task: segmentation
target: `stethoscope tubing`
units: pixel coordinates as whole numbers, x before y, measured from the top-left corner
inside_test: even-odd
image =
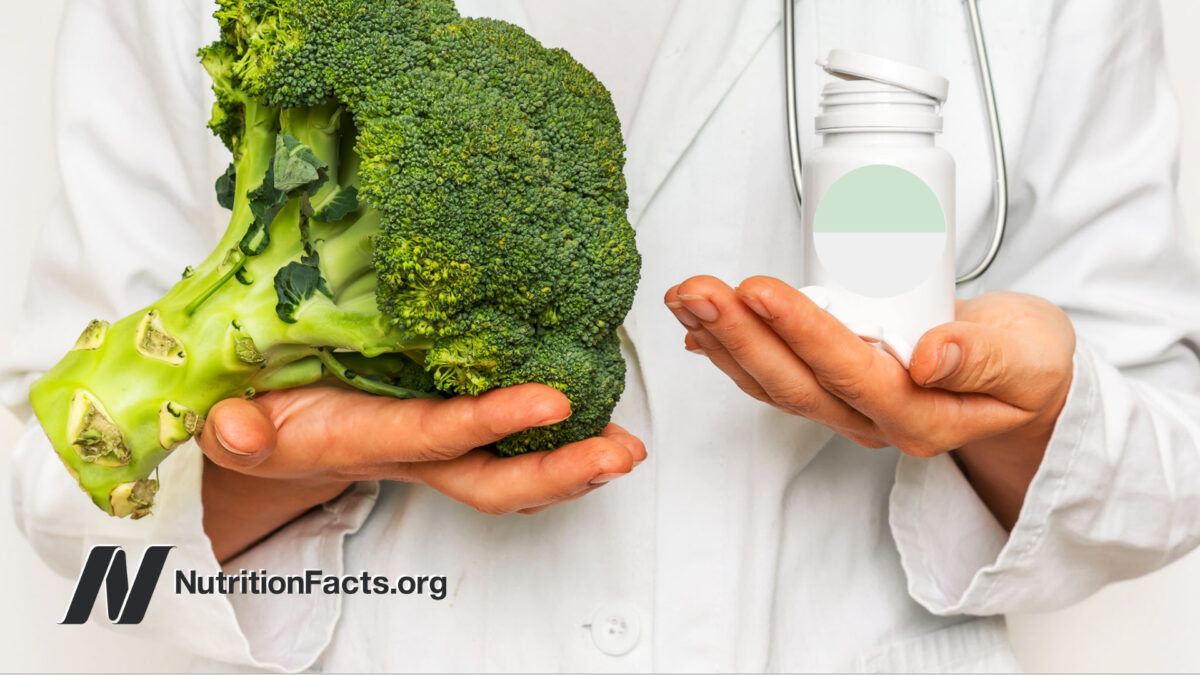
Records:
[[[977,279],[988,270],[996,258],[1002,245],[1007,224],[1008,208],[1008,185],[1005,154],[990,64],[976,0],[964,0],[988,122],[994,179],[993,206],[993,228],[991,241],[981,260],[967,272],[956,279],[956,283],[961,284]],[[784,45],[785,57],[785,100],[790,169],[797,205],[803,204],[803,175],[797,102],[796,71],[796,44],[793,0],[783,0]]]

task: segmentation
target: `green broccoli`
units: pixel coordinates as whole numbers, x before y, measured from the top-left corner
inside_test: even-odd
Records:
[[[30,389],[33,407],[60,457],[97,505],[114,516],[147,515],[158,487],[153,470],[173,449],[199,431],[211,406],[222,399],[302,385],[333,376],[373,394],[408,397],[472,394],[525,382],[542,382],[565,392],[574,414],[562,423],[510,436],[497,445],[502,455],[549,449],[597,434],[606,423],[623,389],[625,371],[616,330],[631,306],[641,267],[626,209],[621,130],[607,89],[565,51],[545,48],[519,28],[496,20],[461,18],[450,0],[220,0],[220,40],[199,52],[217,93],[210,126],[232,152],[233,164],[216,182],[218,202],[232,211],[231,224],[213,253],[155,303],[113,324],[93,320],[70,352]]]

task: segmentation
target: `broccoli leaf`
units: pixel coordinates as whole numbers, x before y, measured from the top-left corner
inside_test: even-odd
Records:
[[[249,194],[251,211],[254,217],[239,245],[240,249],[248,256],[255,256],[260,254],[266,249],[270,242],[269,226],[279,211],[287,201],[287,195],[276,188],[274,177],[274,159],[269,162],[262,184]]]
[[[226,209],[232,209],[236,195],[235,189],[236,183],[236,170],[235,166],[232,162],[223,174],[216,180],[215,187],[219,205]]]
[[[311,234],[307,217],[301,214],[299,225],[300,234],[304,252],[300,259],[300,263],[316,267],[319,265],[319,255],[315,249],[311,238]]]
[[[288,134],[281,134],[276,139],[276,152],[274,158],[274,187],[284,193],[293,193],[302,188],[310,187],[314,188],[325,181],[325,172],[328,168],[328,164],[318,158],[311,148],[301,143],[294,137]]]
[[[338,190],[323,204],[315,210],[311,217],[313,221],[324,223],[333,222],[341,219],[359,208],[358,191],[355,186],[348,186]]]
[[[293,261],[278,271],[274,279],[274,285],[278,301],[276,312],[280,319],[288,323],[296,323],[295,315],[300,304],[312,298],[318,290],[327,296],[332,296],[316,265]]]

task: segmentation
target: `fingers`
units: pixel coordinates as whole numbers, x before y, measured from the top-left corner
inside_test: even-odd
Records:
[[[791,286],[764,276],[744,281],[736,293],[712,277],[695,277],[668,293],[668,302],[677,299],[676,315],[693,308],[692,315],[679,318],[701,323],[701,329],[689,329],[689,338],[736,381],[739,375],[723,361],[729,357],[747,375],[752,377],[774,401],[788,401],[784,409],[820,422],[866,447],[896,446],[910,455],[931,456],[958,447],[965,441],[1010,429],[1024,418],[1023,412],[990,396],[939,391],[918,386],[895,360],[870,346]]]
[[[448,401],[395,401],[330,387],[318,387],[272,392],[253,402],[235,398],[214,405],[199,441],[206,455],[218,466],[255,477],[308,481],[305,485],[343,486],[350,481],[388,479],[424,483],[487,514],[531,511],[582,495],[628,472],[647,457],[643,443],[620,427],[610,423],[599,436],[550,452],[502,458],[481,447],[520,430],[565,418],[571,412],[563,394],[542,385],[526,385]]]
[[[614,440],[621,444],[630,454],[634,468],[648,457],[648,453],[643,442],[638,438],[619,425],[610,422],[601,432],[600,437],[607,439]]]
[[[751,396],[767,401],[790,413],[816,420],[851,436],[865,439],[874,432],[872,422],[845,402],[828,392],[817,380],[809,366],[727,285],[712,277],[695,277],[668,291],[666,301],[679,320],[689,328],[689,335],[713,362]],[[855,347],[861,346],[861,341],[851,335]]]
[[[543,507],[579,496],[629,472],[647,456],[644,446],[640,441],[618,426],[610,424],[600,436],[550,451],[503,458],[483,449],[475,450],[455,459],[436,462],[417,462],[396,468],[401,474],[395,477],[425,484],[484,513],[497,515],[521,511],[535,512]]]
[[[398,400],[348,391],[332,391],[304,411],[304,416],[318,423],[297,425],[294,434],[286,420],[280,427],[286,442],[323,449],[323,461],[334,466],[369,468],[374,465],[416,461],[437,461],[461,456],[473,449],[491,444],[507,436],[531,428],[553,424],[568,418],[571,412],[569,402],[562,393],[546,385],[525,384],[491,391],[478,396],[461,396],[446,400]]]
[[[973,392],[986,394],[1027,410],[1036,411],[1055,393],[1070,382],[1070,359],[1060,356],[1036,334],[1026,331],[1018,333],[1008,329],[966,321],[956,321],[933,328],[922,337],[914,351],[910,372],[913,381],[924,386],[958,392]]]
[[[818,307],[796,289],[777,279],[759,276],[747,279],[738,287],[746,305],[762,317],[767,325],[798,358],[808,366],[822,387],[870,418],[891,417],[902,412],[896,409],[902,398],[896,394],[913,388],[907,373],[895,360],[860,339],[833,316]]]
[[[752,397],[763,402],[772,403],[771,397],[751,374],[744,369],[733,356],[729,354],[715,337],[706,330],[698,318],[689,311],[675,295],[676,287],[668,291],[666,305],[686,329],[685,346],[690,351],[706,356],[743,391]]]
[[[217,403],[211,410],[203,429],[197,438],[198,443],[207,457],[217,465],[236,471],[245,471],[259,465],[268,459],[275,449],[277,438],[276,427],[263,409],[255,402],[243,399],[228,399]]]
[[[908,454],[927,457],[959,447],[965,442],[1009,430],[1026,419],[1024,412],[988,395],[955,393],[916,386],[910,374],[894,359],[861,340],[829,313],[818,308],[802,293],[781,281],[768,277],[751,277],[739,286],[749,305],[768,318],[766,322],[811,369],[821,385],[873,421],[881,437]]]
[[[401,429],[416,430],[413,440],[424,452],[422,459],[441,459],[458,456],[470,449],[492,444],[507,436],[531,428],[551,425],[567,419],[571,413],[570,403],[563,393],[549,386],[540,384],[525,384],[507,388],[493,390],[476,397],[462,396],[446,401],[430,401],[426,409],[415,411],[415,425],[404,425]],[[396,446],[392,443],[382,448],[385,455]]]
[[[517,513],[525,515],[533,515],[546,510],[554,506],[578,500],[603,486],[603,484],[591,486],[572,496],[562,499],[557,502],[550,503],[518,510]]]
[[[694,277],[667,292],[666,303],[689,332],[685,346],[699,349],[750,394],[786,404],[779,407],[826,424],[863,445],[878,446],[882,440],[911,455],[930,456],[1019,427],[1049,410],[1057,414],[1070,383],[1075,333],[1063,311],[1043,300],[1018,294],[993,293],[956,304],[962,320],[933,329],[923,337],[915,351],[910,371],[864,341],[790,285],[769,277],[750,277],[735,291],[713,277]]]

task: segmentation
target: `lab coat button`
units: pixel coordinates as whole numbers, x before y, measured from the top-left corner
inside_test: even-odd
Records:
[[[590,625],[590,629],[593,641],[597,648],[604,653],[613,656],[621,656],[631,651],[636,645],[640,637],[641,629],[639,614],[636,608],[627,603],[608,603],[601,606],[594,616]]]

